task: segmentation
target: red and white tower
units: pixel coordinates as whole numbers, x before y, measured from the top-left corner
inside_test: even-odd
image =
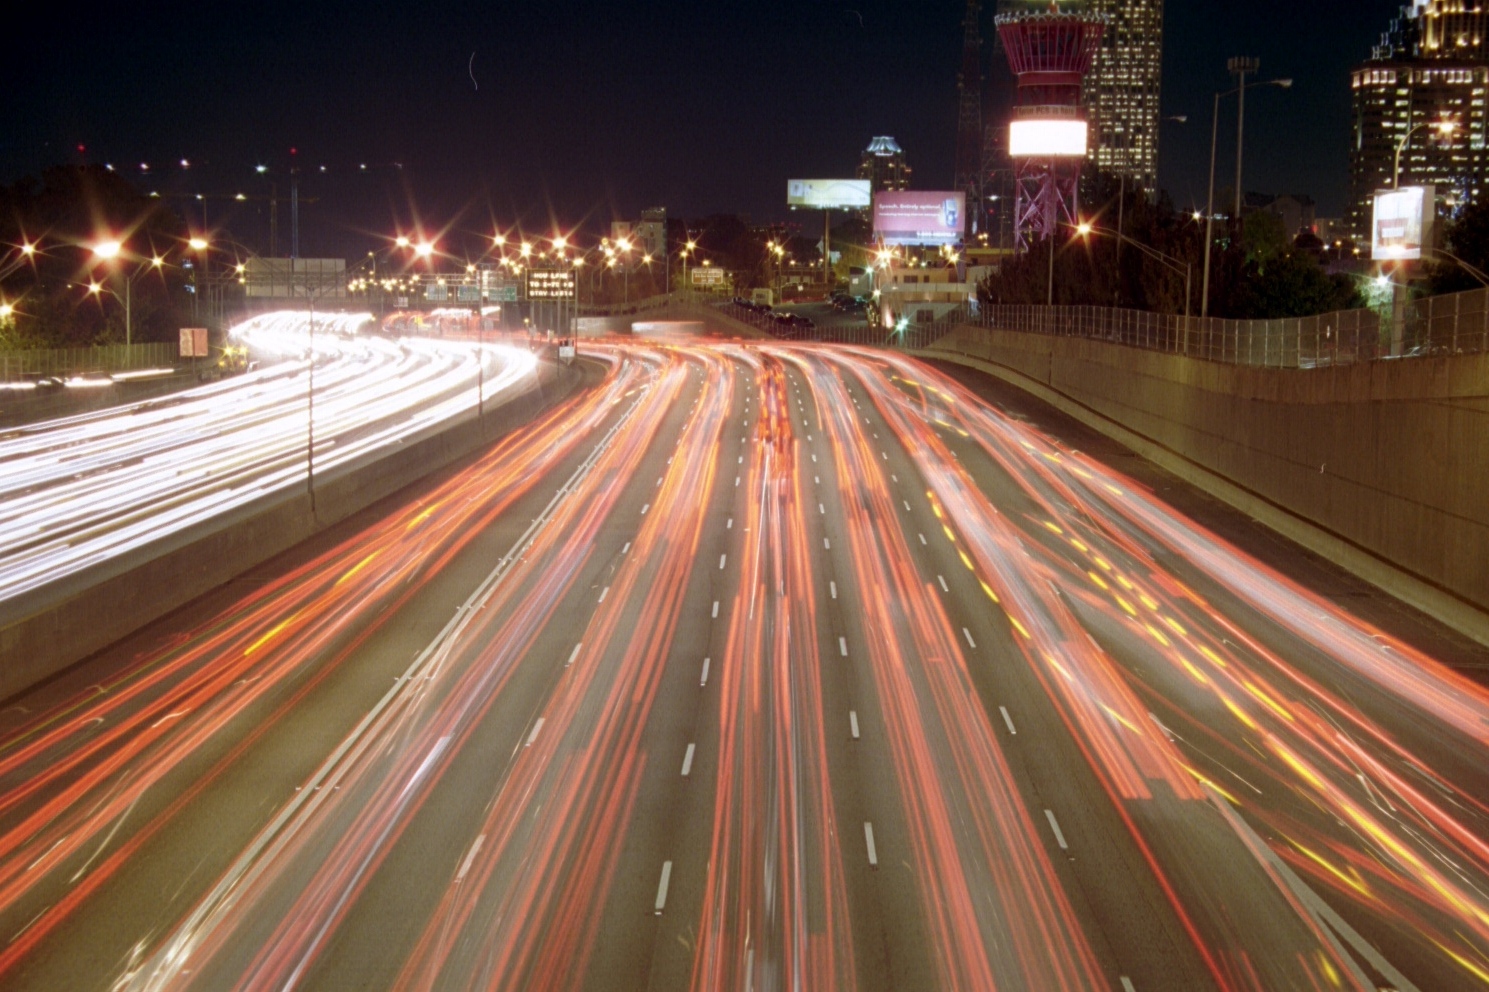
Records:
[[[1107,20],[1101,14],[1061,13],[1054,2],[1047,11],[1001,14],[995,20],[1011,69],[1018,78],[1018,98],[1009,132],[1009,152],[1014,161],[1017,184],[1015,218],[1016,247],[1026,251],[1033,241],[1054,237],[1061,224],[1073,225],[1077,222],[1079,174],[1088,146],[1088,126],[1081,109],[1082,87],[1102,39]]]

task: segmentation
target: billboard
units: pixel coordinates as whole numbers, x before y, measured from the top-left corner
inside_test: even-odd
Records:
[[[1067,119],[1056,119],[1014,120],[1010,126],[1009,155],[1014,158],[1081,157],[1087,155],[1088,139],[1088,124],[1084,120]]]
[[[1375,194],[1372,230],[1372,260],[1421,260],[1424,250],[1432,247],[1435,216],[1435,186],[1418,186],[1379,191]]]
[[[966,225],[966,193],[958,191],[931,192],[919,191],[883,191],[874,198],[873,227],[876,240],[890,246],[939,246],[959,243],[963,238]]]
[[[243,280],[246,295],[251,298],[288,299],[346,299],[346,263],[345,259],[283,258],[250,257],[246,262]]]
[[[179,356],[183,358],[199,358],[210,357],[208,338],[208,330],[204,328],[180,328],[179,333]]]
[[[814,209],[868,209],[871,205],[872,196],[870,180],[833,179],[799,179],[788,181],[787,206]]]
[[[691,284],[696,288],[720,288],[724,286],[726,281],[726,274],[724,269],[709,267],[698,267],[690,271]]]

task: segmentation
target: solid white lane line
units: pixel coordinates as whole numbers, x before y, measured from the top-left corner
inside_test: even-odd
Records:
[[[1063,850],[1068,850],[1068,846],[1066,840],[1055,816],[1051,810],[1046,809],[1045,813],[1053,832],[1059,846]]]
[[[1136,992],[1135,987],[1130,979],[1126,976],[1120,976],[1120,982],[1124,992]]]
[[[717,618],[719,614],[720,605],[719,601],[714,601],[712,609],[712,618]]]
[[[720,560],[719,569],[724,570],[726,565],[727,559],[727,554],[722,554]]]
[[[877,857],[877,853],[872,824],[866,821],[864,824],[864,830],[869,864],[873,867],[877,867],[878,862]]]
[[[665,907],[673,861],[664,861],[661,874],[654,907],[654,915],[661,915]]]
[[[483,833],[476,839],[463,862],[457,874],[456,882],[462,881],[468,872],[473,860],[483,845],[486,835]]]
[[[845,637],[840,636],[838,640],[840,649],[841,656],[846,658],[848,655],[848,649]]]
[[[968,628],[963,627],[963,632],[970,648],[974,649],[976,648],[976,644]]]
[[[682,777],[687,777],[689,776],[695,753],[695,743],[689,743],[686,750],[681,772]]]
[[[545,722],[545,717],[539,717],[536,721],[525,744],[526,747],[531,747],[535,741]]]
[[[575,646],[571,655],[566,663],[565,667],[571,666],[577,659],[583,647],[583,643],[581,642]]]
[[[858,720],[856,711],[850,710],[850,730],[852,739],[856,740],[860,739],[860,734]]]
[[[606,586],[602,591],[598,601],[599,603],[603,603],[608,593],[610,587]]]
[[[830,581],[830,586],[831,598],[835,600],[838,598],[837,589],[835,581]]]
[[[705,658],[703,662],[702,671],[700,682],[700,687],[706,686],[708,678],[711,661],[711,658]]]
[[[928,543],[923,533],[919,533],[918,535],[920,542],[923,546]]]
[[[1017,731],[1006,707],[1000,705],[999,709],[1005,723],[1011,735],[1016,735]]]
[[[949,588],[943,576],[938,574],[937,578],[944,592],[949,592]]]

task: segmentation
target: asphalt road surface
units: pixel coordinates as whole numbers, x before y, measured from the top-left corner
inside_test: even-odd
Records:
[[[9,989],[449,988],[606,989],[1446,990],[1489,986],[1489,696],[1475,677],[1486,656],[990,380],[867,349],[676,342],[589,349],[591,388],[470,462],[243,577],[0,712],[0,984]]]

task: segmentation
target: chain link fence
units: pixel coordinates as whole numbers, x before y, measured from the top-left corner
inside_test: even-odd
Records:
[[[179,353],[178,342],[57,349],[36,349],[6,352],[0,352],[0,383],[53,376],[59,377],[93,373],[104,373],[176,366]]]
[[[1230,320],[1092,307],[990,306],[967,322],[987,328],[1083,338],[1185,355],[1211,361],[1267,367],[1309,368],[1390,358],[1489,353],[1489,288],[1404,302],[1394,308],[1349,310],[1302,318],[1267,320]]]

